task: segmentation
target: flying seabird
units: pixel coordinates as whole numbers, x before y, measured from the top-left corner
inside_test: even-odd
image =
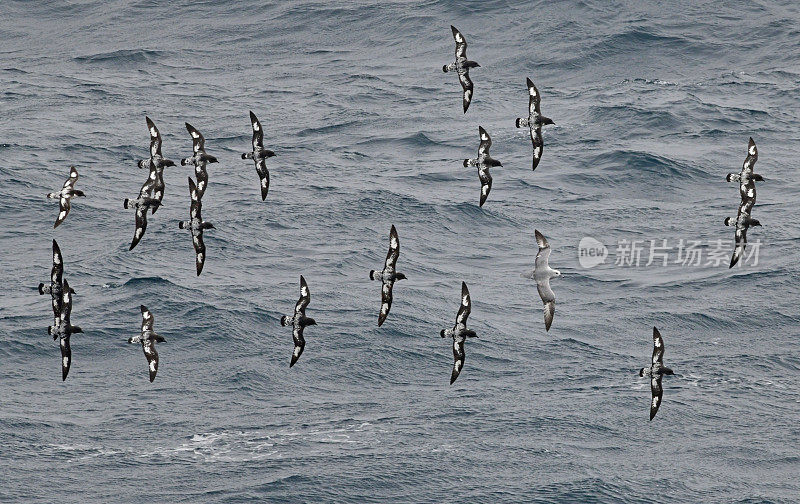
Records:
[[[140,191],[140,196],[135,200],[130,200],[126,198],[123,203],[124,209],[133,208],[135,211],[135,232],[129,250],[131,250],[138,244],[147,228],[147,210],[151,208],[156,209],[162,204],[159,200],[151,197],[143,196]],[[144,186],[141,191],[144,192]]]
[[[451,25],[451,30],[456,43],[455,54],[455,61],[442,67],[444,73],[456,71],[463,90],[463,98],[462,102],[465,114],[471,102],[473,91],[473,83],[469,76],[469,68],[480,67],[478,62],[467,60],[466,55],[467,44],[465,38],[455,27]]]
[[[51,301],[54,317],[60,317],[62,309],[63,277],[63,258],[58,244],[54,238],[52,244],[52,261],[50,285],[46,285],[43,283],[39,283],[38,290],[40,295],[47,293],[51,294]],[[75,294],[72,288],[70,294]]]
[[[661,383],[663,375],[674,375],[673,370],[664,366],[663,363],[664,347],[663,338],[658,330],[654,325],[653,330],[653,350],[651,367],[647,368],[640,368],[639,377],[648,376],[651,380],[651,386],[652,398],[650,406],[650,420],[653,419],[657,412],[661,403],[663,390]]]
[[[310,292],[306,281],[302,275],[300,277],[300,289],[301,293],[295,307],[293,316],[283,316],[281,319],[281,326],[293,326],[293,332],[294,348],[290,364],[290,368],[295,364],[304,350],[305,342],[303,335],[304,328],[309,325],[316,325],[315,319],[305,316],[305,310],[310,302]]]
[[[456,318],[456,322],[452,329],[442,329],[439,335],[443,338],[449,336],[453,338],[453,348],[454,362],[450,382],[451,386],[459,375],[463,367],[465,355],[464,348],[464,343],[467,337],[477,337],[475,331],[467,329],[466,325],[468,317],[471,311],[471,298],[466,283],[462,281],[461,304]]]
[[[265,149],[263,145],[263,129],[258,119],[252,111],[250,111],[250,118],[253,131],[252,142],[253,152],[242,153],[242,159],[253,159],[255,167],[260,179],[262,200],[265,201],[269,188],[269,172],[266,165],[266,159],[276,155],[272,150]]]
[[[529,127],[530,136],[533,147],[533,153],[532,170],[535,170],[539,163],[543,150],[542,125],[551,124],[555,124],[551,119],[541,115],[540,106],[540,95],[536,87],[529,77],[527,80],[527,85],[529,93],[529,114],[527,118],[516,118],[516,128]]]
[[[59,339],[62,358],[61,362],[62,372],[62,381],[65,381],[70,369],[71,359],[70,336],[75,333],[83,333],[83,330],[78,326],[71,325],[70,317],[72,306],[72,290],[69,286],[68,281],[64,279],[63,286],[61,295],[60,312],[56,313],[54,304],[54,324],[48,328],[48,333],[53,336],[54,341]]]
[[[729,267],[732,268],[739,260],[743,254],[747,244],[747,238],[746,233],[750,226],[762,226],[758,220],[751,218],[750,213],[755,200],[747,198],[741,202],[736,218],[731,217],[727,217],[723,223],[727,226],[735,226],[735,238],[734,249]]]
[[[395,227],[393,224],[390,231],[390,243],[389,250],[387,254],[384,267],[382,271],[370,270],[370,280],[382,280],[382,301],[378,321],[379,328],[383,324],[387,317],[392,303],[392,290],[395,281],[407,278],[403,273],[396,273],[396,263],[400,252],[398,235]]]
[[[484,128],[479,126],[479,130],[480,142],[478,150],[478,157],[473,159],[464,159],[463,164],[464,167],[471,166],[476,166],[478,169],[478,173],[481,183],[480,206],[484,204],[489,194],[492,184],[492,178],[489,172],[490,167],[503,166],[501,162],[491,158],[489,152],[492,142],[490,137]]]
[[[555,310],[555,297],[550,285],[550,279],[561,275],[561,271],[550,268],[548,261],[551,252],[551,248],[546,238],[537,230],[535,230],[535,236],[539,249],[535,261],[534,278],[536,282],[538,292],[544,305],[544,319],[546,330],[548,332],[552,323]]]
[[[205,246],[203,240],[203,229],[214,229],[213,224],[202,220],[201,212],[202,208],[202,204],[198,188],[190,177],[188,177],[190,195],[191,199],[190,208],[190,221],[179,221],[179,229],[189,229],[192,235],[193,243],[196,254],[196,271],[198,277],[203,269],[205,257]]]
[[[84,192],[79,190],[73,189],[79,177],[76,167],[71,165],[69,178],[65,181],[61,190],[60,191],[47,194],[47,198],[54,199],[59,199],[60,211],[58,216],[54,224],[54,228],[58,227],[64,220],[70,211],[71,203],[71,198],[74,196],[81,197],[85,196]]]
[[[160,133],[158,129],[150,118],[146,116],[146,123],[148,127],[150,138],[150,158],[148,159],[139,161],[138,164],[139,168],[147,168],[151,169],[154,167],[163,169],[165,167],[172,166],[176,166],[174,161],[167,159],[162,156],[161,149],[162,141]]]
[[[193,141],[193,157],[181,159],[181,165],[193,164],[195,168],[195,174],[197,181],[197,190],[199,198],[202,198],[206,188],[208,180],[208,175],[206,169],[207,163],[217,163],[218,161],[216,157],[207,154],[204,147],[205,139],[201,133],[187,122],[185,126],[187,130],[192,137]]]
[[[165,338],[155,332],[153,328],[154,323],[154,319],[153,315],[144,305],[140,305],[142,319],[141,334],[128,339],[128,343],[141,343],[143,351],[148,363],[149,375],[149,379],[152,384],[157,374],[159,358],[155,346],[155,342],[166,342]]]

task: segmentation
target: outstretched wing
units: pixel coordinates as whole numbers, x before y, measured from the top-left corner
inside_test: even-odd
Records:
[[[202,204],[198,193],[196,185],[194,181],[191,177],[187,177],[188,179],[190,196],[191,200],[190,205],[190,217],[193,219],[198,219],[202,220],[201,215]]]
[[[140,307],[142,318],[142,324],[141,329],[142,333],[149,332],[153,331],[154,322],[154,318],[152,313],[144,305],[140,305]]]
[[[61,295],[62,300],[61,305],[61,311],[60,316],[61,320],[69,330],[69,328],[71,325],[70,317],[72,308],[72,294],[67,280],[64,280],[63,287]]]
[[[469,76],[468,69],[463,70],[465,71],[459,73],[459,80],[461,84],[463,91],[463,97],[462,102],[464,114],[469,107],[473,95],[474,87],[473,83]]]
[[[62,381],[65,381],[70,369],[71,363],[71,349],[70,345],[69,336],[67,336],[60,338],[60,346],[62,358],[61,361],[62,377]]]
[[[193,244],[196,256],[196,273],[198,277],[201,274],[204,264],[206,253],[206,249],[203,240],[203,234],[202,229],[196,231],[192,231]]]
[[[458,29],[451,25],[451,30],[456,44],[455,51],[455,55],[456,59],[462,58],[466,58],[466,54],[467,44],[465,39]]]
[[[56,220],[53,227],[54,229],[60,225],[64,221],[68,214],[71,208],[70,197],[61,196],[59,200],[60,209]]]
[[[482,154],[488,156],[489,154],[489,150],[492,144],[491,138],[483,127],[479,126],[479,130],[480,142],[478,152],[479,156]]]
[[[261,126],[260,122],[253,112],[250,110],[250,118],[253,132],[252,141],[253,152],[257,151],[263,148],[263,130]]]
[[[663,339],[658,329],[654,325],[653,332],[653,345],[654,345],[652,357],[652,364],[663,363],[664,348],[664,344]]]
[[[71,165],[70,169],[70,173],[69,178],[65,181],[63,185],[63,189],[73,189],[79,177],[79,175],[75,167]]]
[[[529,114],[540,114],[540,95],[536,87],[529,77],[527,78],[527,85],[529,92]]]
[[[753,169],[755,164],[758,159],[758,153],[757,148],[751,136],[748,143],[748,153],[744,162],[743,161],[742,173],[746,172],[752,175]]]
[[[661,381],[661,377],[659,374],[658,377],[651,377],[651,389],[652,397],[650,405],[650,420],[652,420],[656,414],[660,406],[662,398],[663,391]]]
[[[461,300],[461,304],[458,311],[456,321],[456,325],[466,325],[467,320],[471,312],[471,300],[469,291],[465,282],[462,280]]]
[[[59,245],[54,238],[52,244],[52,253],[51,284],[62,285],[63,268],[63,260]]]
[[[549,267],[549,256],[551,252],[551,249],[547,240],[538,230],[535,230],[535,238],[539,249],[535,261],[535,266],[536,270],[546,271]]]
[[[269,172],[266,165],[266,160],[262,158],[255,161],[256,170],[260,179],[260,185],[261,189],[262,201],[266,199],[268,193],[269,187]]]
[[[400,250],[398,234],[394,225],[392,225],[390,232],[390,244],[388,252],[386,257],[384,269],[389,269],[393,270],[395,268],[397,260],[399,256]]]
[[[547,272],[549,269],[548,261],[551,249],[547,240],[538,230],[535,230],[535,236],[539,250],[536,256],[534,278],[536,279],[538,292],[543,302],[544,318],[546,330],[548,332],[552,323],[555,310],[555,298],[554,293],[551,288],[548,275],[537,275],[536,272]]]
[[[142,343],[143,351],[148,363],[149,377],[150,382],[152,383],[157,375],[159,359],[153,340],[149,338],[143,338]]]
[[[295,308],[295,319],[302,315],[304,316],[305,307],[306,308],[310,302],[310,292],[306,281],[301,274],[300,281],[300,287],[301,293],[300,297],[297,302]]]
[[[454,360],[453,367],[451,375],[450,384],[452,385],[459,375],[463,367],[465,357],[464,346],[464,338],[458,338],[453,340],[453,352]]]
[[[132,250],[138,244],[147,228],[147,212],[148,206],[146,205],[140,204],[135,206],[135,232],[129,250]]]
[[[746,235],[748,226],[740,224],[740,219],[737,219],[735,234],[735,248],[731,258],[729,268],[732,268],[740,259],[743,254],[746,247],[747,241]]]
[[[291,368],[297,361],[304,350],[305,342],[303,335],[303,327],[296,323],[293,330],[293,335],[294,347],[290,363]]]
[[[478,173],[481,184],[480,196],[479,207],[483,205],[487,199],[491,189],[492,185],[492,178],[488,170],[489,169],[479,169]]]
[[[185,126],[187,130],[191,136],[193,140],[193,152],[196,153],[204,150],[204,138],[202,134],[195,128],[187,122]]]
[[[388,280],[384,278],[382,282],[382,299],[380,311],[378,319],[378,326],[380,327],[386,319],[390,310],[392,302],[392,292],[394,280]]]
[[[533,148],[532,166],[532,170],[535,170],[538,165],[542,155],[543,149],[543,140],[541,131],[541,125],[537,123],[537,126],[533,128],[530,128],[530,136]]]
[[[151,158],[157,156],[155,155],[161,156],[161,148],[162,140],[159,131],[153,122],[150,118],[146,116],[146,121],[148,128],[150,136],[150,154]]]

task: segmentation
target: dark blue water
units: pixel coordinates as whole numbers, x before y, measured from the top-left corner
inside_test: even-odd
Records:
[[[9,1],[0,4],[0,286],[0,501],[7,502],[527,502],[796,502],[800,493],[800,368],[798,294],[800,103],[800,11],[794,2],[676,2],[642,8],[639,2],[280,2],[60,2],[49,4]],[[191,239],[176,223],[188,215],[187,167],[167,168],[164,207],[150,220],[145,238],[130,252],[134,217],[121,200],[135,196],[147,175],[135,167],[149,147],[144,115],[152,117],[164,136],[164,156],[178,160],[192,151],[185,120],[203,132],[219,164],[210,165],[202,215],[217,228],[206,232],[207,259],[202,277],[196,278]],[[727,269],[733,230],[722,223],[739,206],[738,190],[724,176],[740,169],[751,135],[758,145],[760,182],[753,216],[764,224],[747,235],[761,243],[758,263]],[[53,320],[49,303],[34,287],[48,278],[51,239],[59,240],[75,295],[72,320],[86,332],[72,337],[73,365],[66,383],[60,381],[59,350],[45,330]],[[552,282],[558,305],[552,329],[546,334],[536,287],[524,277],[535,258],[534,228],[545,233],[553,249],[549,264],[565,274]],[[698,240],[705,255],[717,239],[729,241],[721,265],[645,264],[651,240]],[[382,264],[392,223],[401,234],[399,269],[410,278],[395,286],[393,311],[381,329],[376,324],[381,288],[367,274]],[[532,77],[542,94],[542,111],[557,123],[545,129],[544,159],[531,173],[529,138],[513,124],[527,109],[526,77]],[[464,371],[450,387],[451,343],[437,336],[456,316],[462,279],[470,286],[473,304]],[[664,379],[664,401],[655,420],[648,422],[649,386],[636,372],[650,360],[652,325],[658,326],[666,342],[665,361],[678,375]],[[304,355],[290,371],[291,332],[278,323],[297,301],[299,274],[307,278],[312,294]],[[440,70],[454,55],[449,24],[456,25],[468,39],[476,94],[465,116],[457,77]],[[479,124],[490,132],[499,161],[488,202],[479,209],[476,170],[460,164],[477,151]],[[158,378],[149,384],[142,348],[125,343],[140,327],[140,303],[154,311],[156,330],[165,336]],[[261,118],[271,158],[271,190],[262,203],[252,162],[239,159],[250,145],[249,109]],[[53,230],[58,205],[43,195],[61,186],[73,163],[88,197],[76,200],[65,223]],[[578,263],[578,242],[589,235],[610,249],[606,263],[588,270]],[[618,241],[642,240],[645,250],[640,266],[616,265]]]

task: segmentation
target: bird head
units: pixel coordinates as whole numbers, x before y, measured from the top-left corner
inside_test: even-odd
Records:
[[[305,325],[317,325],[316,321],[312,318],[306,318]]]
[[[440,332],[440,336],[443,338],[445,338],[445,331],[443,328]]]
[[[553,120],[549,118],[544,118],[543,123],[545,125],[553,125],[555,124]]]
[[[400,280],[407,279],[407,277],[402,273],[397,273],[395,276],[395,280]]]
[[[276,156],[275,152],[270,150],[265,150],[263,151],[266,158],[272,157]]]
[[[85,193],[83,191],[79,190],[73,190],[72,192],[73,196],[81,197],[85,197]]]
[[[71,328],[70,328],[72,333],[82,333],[84,332],[80,326],[71,326]]]

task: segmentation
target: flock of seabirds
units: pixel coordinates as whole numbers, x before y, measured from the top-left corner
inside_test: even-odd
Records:
[[[150,171],[136,199],[125,199],[122,206],[135,212],[135,229],[129,250],[135,248],[145,234],[148,214],[154,215],[160,206],[165,188],[163,176],[164,168],[177,165],[162,155],[162,138],[154,122],[146,116],[150,139],[150,158],[138,161],[138,167]],[[218,162],[217,158],[206,153],[204,136],[187,122],[185,126],[193,140],[193,155],[181,160],[181,166],[193,164],[196,181],[188,177],[190,201],[189,220],[179,222],[177,227],[190,231],[195,252],[197,276],[202,272],[206,254],[202,232],[215,227],[201,218],[202,199],[208,183],[207,164]],[[59,246],[54,238],[50,284],[39,284],[39,294],[51,294],[54,321],[47,331],[60,345],[62,357],[62,381],[66,380],[71,364],[70,335],[84,331],[71,323],[72,296],[75,292],[63,276],[63,259]],[[754,142],[750,137],[747,156],[740,173],[727,174],[727,182],[739,182],[741,201],[737,216],[724,219],[725,226],[735,226],[735,248],[731,259],[730,268],[738,262],[746,246],[746,234],[749,227],[761,224],[750,216],[756,200],[755,182],[764,178],[752,171],[759,154]],[[550,280],[562,274],[549,266],[550,246],[544,235],[535,229],[535,238],[539,249],[532,275],[543,303],[545,329],[549,332],[555,312],[555,296],[550,286]],[[382,270],[370,270],[369,279],[381,281],[381,303],[377,326],[384,324],[392,305],[394,283],[407,277],[395,269],[400,251],[398,230],[392,225],[389,236],[389,248]],[[467,284],[462,282],[460,304],[453,327],[440,330],[441,338],[452,338],[454,359],[450,384],[456,380],[464,365],[466,339],[477,336],[476,331],[466,328],[472,305]],[[543,151],[542,126],[555,123],[540,112],[540,93],[528,77],[527,86],[529,95],[528,118],[516,118],[516,128],[528,128],[533,148],[532,171],[538,167]],[[292,327],[294,347],[289,367],[296,365],[305,347],[304,328],[317,322],[305,314],[311,298],[306,278],[300,275],[300,295],[292,314],[281,317],[281,325]],[[653,327],[653,352],[650,366],[639,370],[639,376],[651,378],[650,421],[656,415],[662,400],[662,376],[675,374],[663,364],[664,342],[658,329]],[[470,106],[474,87],[469,75],[470,68],[480,67],[479,63],[466,59],[466,39],[455,27],[450,26],[456,45],[454,62],[443,66],[442,71],[457,73],[463,92],[463,109],[465,114]],[[476,158],[463,160],[463,167],[477,167],[481,187],[479,205],[484,206],[493,185],[489,169],[503,164],[490,156],[491,139],[484,127],[479,127],[480,141]],[[252,159],[259,178],[262,201],[266,200],[269,188],[269,172],[265,161],[276,153],[264,147],[262,125],[251,110],[252,151],[241,154],[241,159]],[[167,341],[154,330],[154,316],[146,306],[141,305],[142,324],[141,333],[128,339],[128,343],[140,343],[148,364],[150,383],[157,377],[159,358],[154,343]],[[53,228],[58,227],[66,218],[70,210],[72,198],[86,195],[75,187],[79,174],[73,165],[61,191],[48,194],[48,198],[59,200],[60,210]]]

